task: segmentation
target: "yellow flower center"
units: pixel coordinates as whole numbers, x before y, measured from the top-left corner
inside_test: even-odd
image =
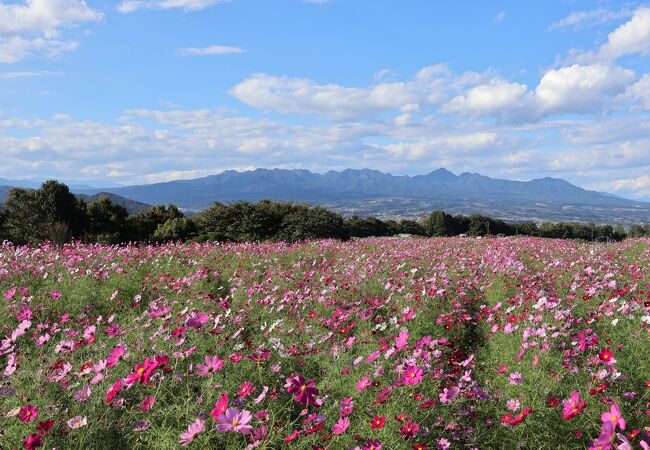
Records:
[[[234,418],[236,419],[233,419],[232,425],[235,427],[238,426],[239,422],[238,419]]]

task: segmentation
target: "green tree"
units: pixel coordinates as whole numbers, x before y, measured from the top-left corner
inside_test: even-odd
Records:
[[[43,238],[43,227],[45,220],[45,214],[41,207],[37,191],[33,190],[15,188],[11,189],[4,205],[6,218],[5,223],[5,229],[10,240],[16,244],[22,244],[32,242],[40,242]]]
[[[284,241],[293,242],[310,239],[329,238],[348,239],[349,237],[343,218],[338,214],[318,206],[313,208],[304,207],[286,216],[283,221],[279,238]]]
[[[142,213],[128,217],[126,223],[126,234],[127,240],[138,241],[144,241],[151,240],[159,225],[163,224],[169,220],[184,217],[183,213],[174,205],[155,205]]]
[[[196,231],[196,227],[193,221],[185,217],[179,217],[168,220],[164,223],[159,225],[153,235],[153,240],[161,242],[170,241],[184,241],[194,237]]]
[[[88,236],[90,240],[97,242],[108,244],[113,244],[122,242],[125,236],[126,228],[126,221],[128,216],[128,212],[123,206],[112,203],[110,199],[104,197],[97,201],[87,206],[87,211],[89,222]]]
[[[451,236],[456,234],[455,220],[452,216],[442,211],[435,211],[430,214],[425,222],[425,229],[428,236],[436,237],[445,236]]]

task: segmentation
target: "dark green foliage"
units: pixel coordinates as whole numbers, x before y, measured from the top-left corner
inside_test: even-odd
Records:
[[[126,234],[129,241],[146,241],[151,239],[159,226],[170,220],[185,217],[175,205],[157,205],[150,208],[146,211],[142,213],[128,217],[126,225]]]
[[[89,222],[88,239],[95,242],[108,243],[118,243],[123,241],[126,228],[126,222],[128,215],[127,209],[122,206],[112,203],[109,199],[105,197],[87,206],[87,211]]]
[[[66,242],[73,238],[80,238],[87,228],[88,224],[85,203],[77,198],[71,193],[66,185],[56,181],[46,181],[38,190],[22,189],[12,189],[4,205],[6,217],[6,231],[10,239],[16,243],[38,242],[47,241],[58,243]]]
[[[349,234],[342,217],[338,214],[318,206],[313,208],[303,207],[291,213],[284,218],[278,238],[285,241],[294,242],[309,239],[330,238],[345,239],[349,238]]]
[[[457,224],[453,217],[443,211],[433,211],[428,217],[425,222],[425,228],[428,236],[451,236],[457,234]]]
[[[154,233],[152,239],[159,242],[168,241],[184,241],[194,236],[196,231],[196,226],[192,220],[184,217],[179,217],[167,220],[167,221],[159,226]]]

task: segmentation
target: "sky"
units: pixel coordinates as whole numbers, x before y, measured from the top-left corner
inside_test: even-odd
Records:
[[[0,178],[39,180],[51,178],[103,187],[201,177],[230,169],[301,168],[317,171],[369,168],[401,175],[425,174],[439,167],[508,179],[563,178],[582,187],[650,201],[650,2],[551,0],[540,2],[505,1],[347,0],[0,0]]]

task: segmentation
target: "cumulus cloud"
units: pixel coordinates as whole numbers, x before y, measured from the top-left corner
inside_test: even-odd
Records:
[[[83,23],[100,21],[103,17],[102,13],[91,8],[83,0],[25,0],[24,2],[8,4],[0,3],[0,62],[9,64],[17,62],[31,55],[44,55],[48,57],[56,57],[63,53],[74,49],[78,46],[77,42],[61,39],[62,30]]]
[[[618,27],[613,31],[609,33],[606,41],[597,49],[593,51],[584,51],[572,50],[565,62],[576,62],[582,64],[604,63],[609,64],[621,57],[629,55],[640,55],[645,56],[650,55],[650,6],[643,6],[636,9],[629,20]]]
[[[244,51],[240,48],[231,46],[215,45],[199,48],[191,47],[179,49],[178,53],[182,56],[202,56],[217,55],[232,54],[241,53]]]
[[[217,4],[226,2],[230,0],[125,0],[118,4],[117,8],[119,12],[127,14],[128,13],[132,13],[142,9],[155,9],[159,10],[176,9],[181,9],[187,11],[196,11],[208,8]]]
[[[234,86],[230,92],[235,98],[252,107],[283,114],[308,114],[324,116],[336,120],[343,120],[373,115],[384,111],[399,110],[404,107],[411,111],[416,110],[422,105],[435,105],[447,98],[450,91],[456,90],[473,75],[469,74],[455,78],[444,64],[422,68],[411,80],[403,82],[379,82],[367,87],[348,87],[335,84],[319,84],[309,79],[275,76],[262,73],[255,74]]]
[[[599,112],[606,108],[610,100],[624,91],[636,78],[633,71],[619,67],[601,64],[587,65],[575,65],[549,70],[543,75],[534,91],[528,89],[526,85],[495,78],[488,83],[473,87],[450,101],[442,107],[444,111],[462,113],[478,116],[493,116],[500,119],[517,121],[536,120],[555,114],[586,114]]]

